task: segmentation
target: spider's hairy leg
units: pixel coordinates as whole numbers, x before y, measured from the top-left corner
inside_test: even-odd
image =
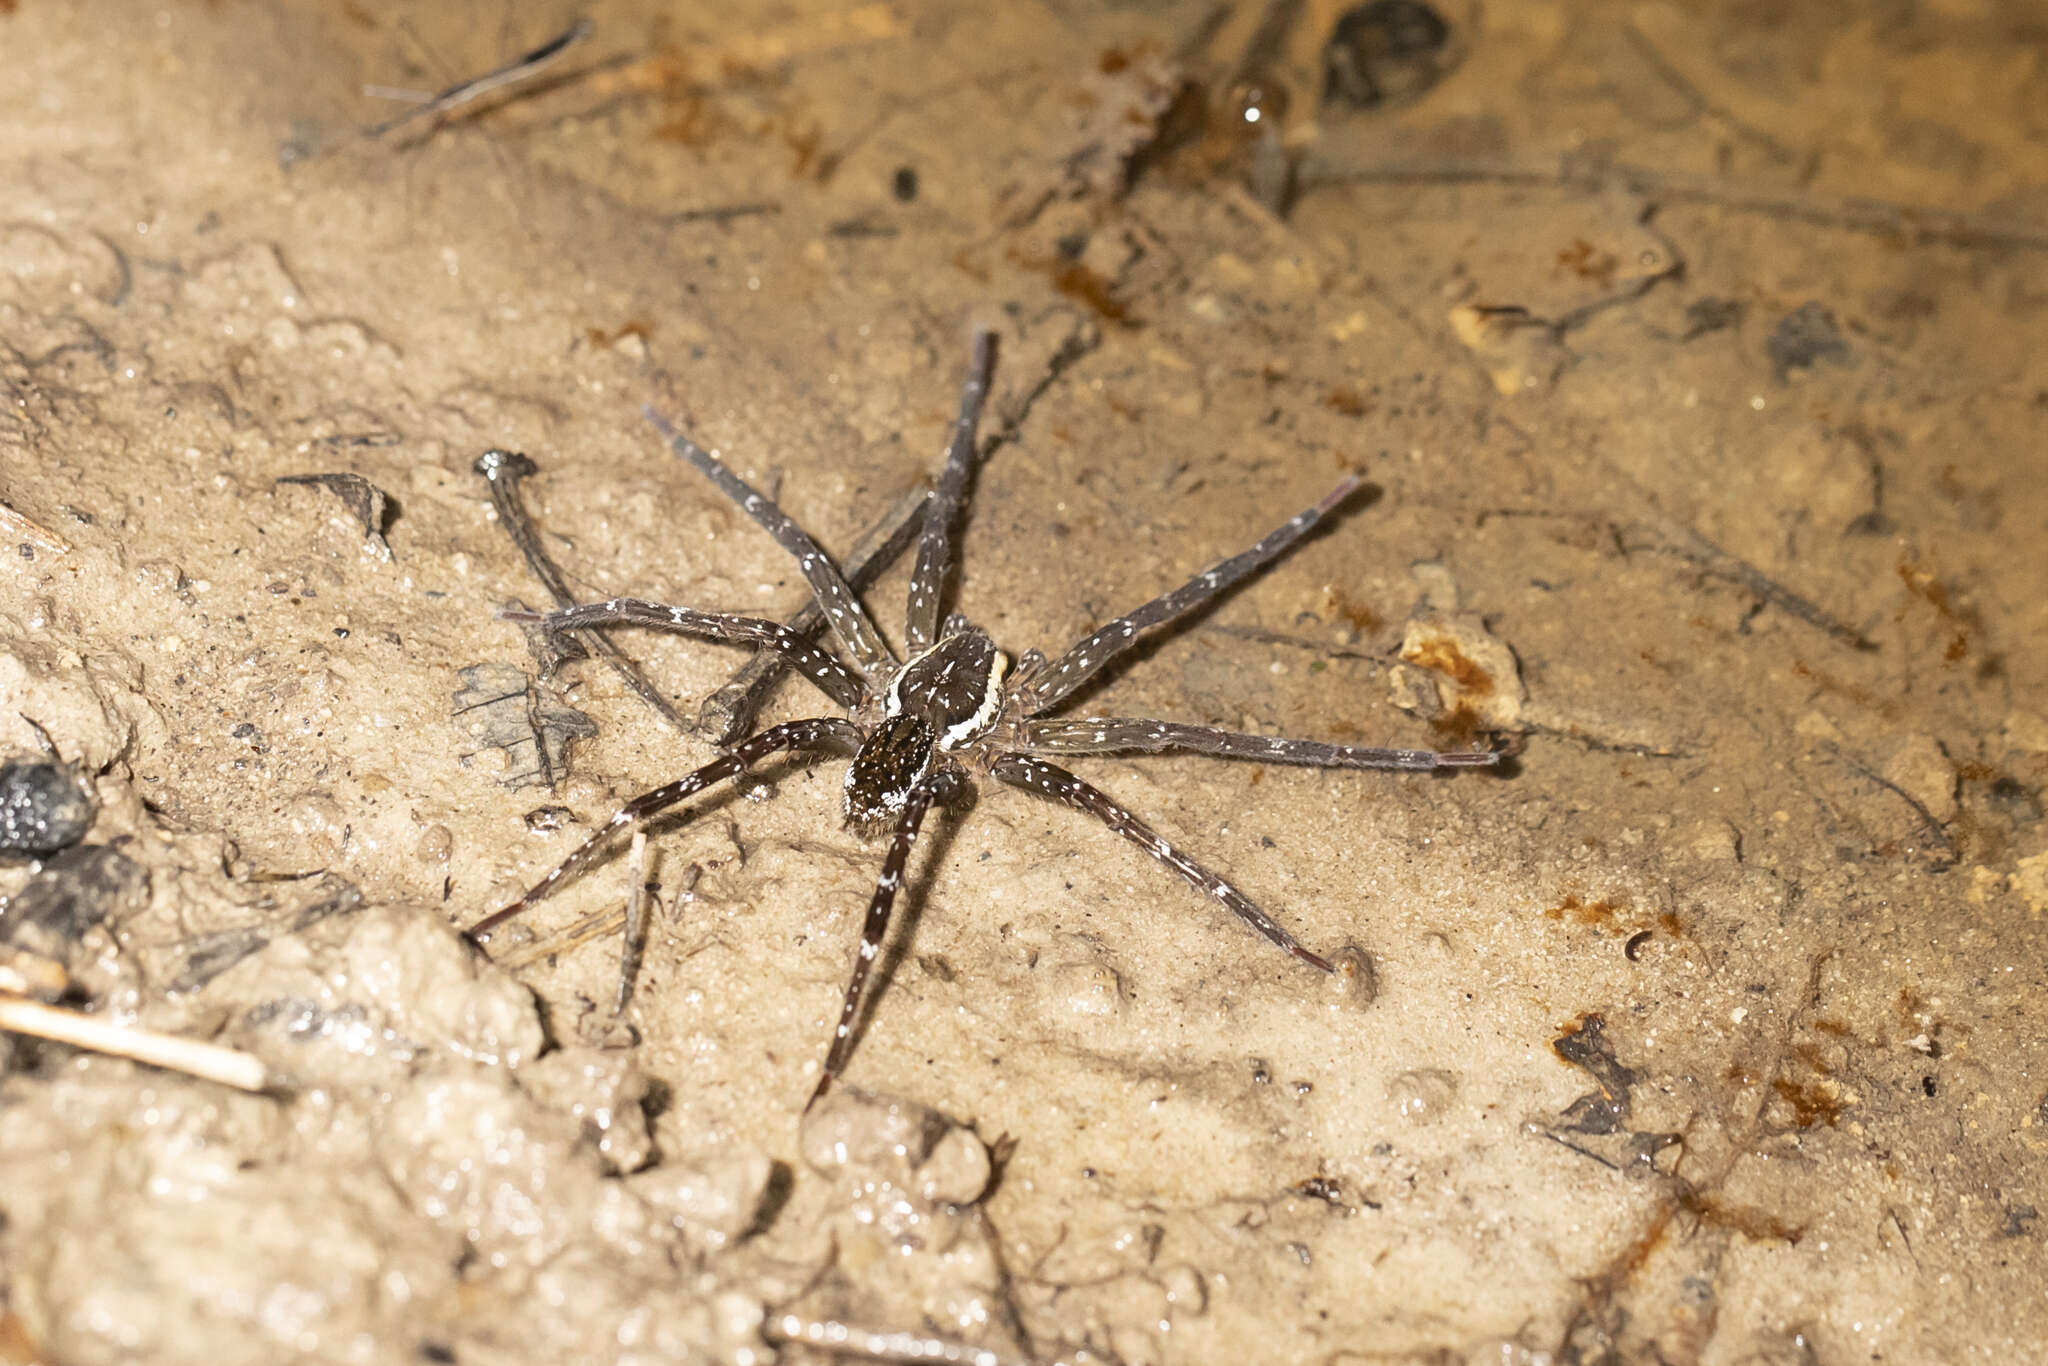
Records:
[[[844,577],[813,539],[773,502],[747,484],[716,456],[682,433],[652,407],[643,405],[643,414],[668,442],[672,449],[709,478],[797,560],[827,621],[858,668],[871,677],[892,667],[893,658]]]
[[[1361,486],[1359,477],[1347,477],[1319,502],[1289,520],[1246,551],[1215,564],[1180,587],[1151,600],[1079,641],[1054,663],[1033,687],[1031,715],[1050,710],[1110,661],[1128,649],[1141,634],[1189,612],[1278,557]]]
[[[1458,752],[1364,747],[1227,731],[1218,728],[1145,718],[1087,717],[1063,719],[1028,718],[1019,726],[1020,749],[1034,754],[1075,754],[1185,751],[1203,754],[1318,767],[1419,771],[1496,766],[1506,755],[1500,750]]]
[[[785,750],[849,749],[857,747],[860,734],[851,722],[836,718],[821,718],[783,723],[746,740],[712,762],[675,781],[632,799],[561,863],[521,896],[467,930],[470,940],[481,943],[497,927],[552,893],[556,887],[594,862],[612,835],[624,828],[637,825],[718,782],[738,776],[772,754]]]
[[[971,362],[961,392],[959,409],[940,482],[926,512],[915,568],[910,585],[906,618],[906,650],[915,653],[934,643],[946,577],[951,567],[952,532],[966,505],[969,483],[978,456],[977,433],[996,358],[997,340],[994,332],[984,329],[975,332]]]
[[[806,1108],[813,1105],[827,1093],[834,1078],[842,1072],[853,1047],[854,1031],[870,969],[883,944],[908,859],[927,811],[932,804],[959,790],[968,780],[958,768],[944,768],[931,773],[910,790],[897,817],[894,833],[864,919],[862,938],[843,1002],[841,1015],[819,1081]]]
[[[1304,962],[1325,972],[1335,971],[1331,962],[1307,949],[1239,890],[1174,847],[1142,820],[1106,794],[1058,766],[1020,754],[1008,753],[995,760],[991,771],[997,779],[1056,800],[1077,811],[1092,815],[1178,874],[1192,886],[1216,900],[1275,945]]]
[[[751,721],[787,664],[787,658],[774,650],[760,651],[723,686],[701,701],[694,728],[697,734],[719,748],[732,743],[753,729]],[[865,590],[919,534],[930,491],[920,486],[901,496],[847,551],[844,576],[856,591]],[[784,625],[807,640],[814,639],[825,620],[814,595]]]
[[[774,649],[836,703],[851,710],[863,700],[864,688],[842,662],[789,627],[767,619],[681,608],[639,599],[619,598],[568,608],[545,614],[523,609],[502,609],[499,618],[516,624],[538,625],[551,632],[580,630],[609,625],[636,625],[720,640],[760,645]]]

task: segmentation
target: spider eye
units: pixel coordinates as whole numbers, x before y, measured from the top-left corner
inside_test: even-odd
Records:
[[[930,771],[937,740],[936,727],[919,716],[901,715],[884,720],[863,742],[847,771],[844,789],[844,813],[848,822],[858,827],[872,827],[901,809],[911,789]]]

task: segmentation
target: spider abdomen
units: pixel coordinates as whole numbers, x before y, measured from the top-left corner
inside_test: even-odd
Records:
[[[932,769],[939,733],[931,723],[918,715],[898,715],[885,718],[862,742],[844,777],[843,811],[848,823],[864,829],[876,826],[902,809],[910,792]]]
[[[964,624],[897,669],[882,693],[883,717],[862,743],[844,779],[844,813],[850,824],[871,827],[902,810],[913,788],[930,774],[940,753],[966,745],[989,730],[1001,712],[1008,661],[985,631]]]

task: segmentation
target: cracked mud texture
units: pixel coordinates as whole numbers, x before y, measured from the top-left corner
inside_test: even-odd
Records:
[[[577,15],[566,5],[75,6],[0,4],[9,71],[0,126],[0,761],[44,759],[30,717],[95,789],[86,845],[0,871],[10,942],[59,958],[96,1010],[258,1051],[294,1088],[262,1097],[17,1039],[0,1052],[0,1349],[65,1362],[814,1360],[763,1333],[784,1314],[1067,1361],[1850,1363],[2029,1359],[2046,1340],[2048,619],[2040,433],[2048,412],[2048,70],[2022,7],[1442,6],[1448,40],[1323,106],[1325,0],[1268,42],[1250,4],[1205,30],[1205,5],[595,5],[593,33],[532,86],[373,141],[374,86],[433,90],[534,49]],[[543,669],[498,606],[543,601],[470,466],[491,446],[529,454],[528,503],[575,589],[782,615],[802,602],[794,566],[641,423],[653,401],[840,551],[937,464],[974,321],[1005,333],[994,414],[1020,424],[978,480],[957,601],[1008,649],[1055,648],[1263,533],[1357,468],[1382,490],[1076,704],[1358,743],[1462,745],[1501,727],[1527,745],[1514,774],[1434,780],[1157,757],[1076,764],[1345,967],[1326,981],[1263,943],[1106,831],[1011,791],[933,824],[844,1093],[804,1118],[881,850],[837,826],[838,763],[779,766],[650,841],[660,902],[630,1015],[612,1020],[617,938],[563,930],[624,903],[624,850],[476,958],[453,932],[507,901],[627,798],[708,760],[594,659]],[[1227,90],[1254,65],[1275,133],[1159,143],[1181,79]],[[619,633],[685,717],[743,660],[721,646]],[[901,621],[902,568],[866,595],[887,631]],[[466,685],[513,709],[464,724]],[[785,684],[770,719],[822,710]]]

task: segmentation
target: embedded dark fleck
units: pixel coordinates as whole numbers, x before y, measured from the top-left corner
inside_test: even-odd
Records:
[[[1775,377],[1783,384],[1793,369],[1810,369],[1823,360],[1838,365],[1849,364],[1851,351],[1839,328],[1832,312],[1818,302],[1808,302],[1779,321],[1766,342],[1766,349]]]
[[[1992,781],[1987,794],[1993,807],[2015,826],[2031,825],[2040,821],[2043,815],[2043,807],[2038,795],[2024,784],[2009,776],[2002,776]]]
[[[1689,342],[1705,335],[1737,326],[1747,313],[1747,302],[1739,299],[1708,297],[1693,301],[1685,310],[1686,329],[1680,334],[1680,342]]]
[[[1620,1132],[1630,1114],[1630,1090],[1638,1079],[1636,1072],[1620,1064],[1604,1033],[1604,1016],[1590,1012],[1553,1042],[1553,1050],[1565,1061],[1589,1074],[1598,1088],[1574,1101],[1558,1120],[1560,1130],[1591,1135],[1606,1135]]]
[[[1445,59],[1451,28],[1435,8],[1418,0],[1375,0],[1342,14],[1323,50],[1325,97],[1363,110],[1418,95],[1436,83],[1449,67]]]

